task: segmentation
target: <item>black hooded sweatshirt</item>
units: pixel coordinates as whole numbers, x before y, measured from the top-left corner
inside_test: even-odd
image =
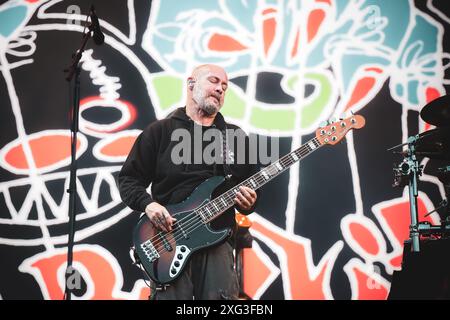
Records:
[[[194,162],[194,151],[200,151],[194,148],[194,126],[198,126],[204,134],[210,129],[215,128],[221,130],[241,130],[237,126],[225,123],[223,116],[219,112],[216,116],[213,125],[209,127],[201,126],[188,117],[184,107],[177,109],[167,118],[153,122],[145,128],[136,140],[122,168],[118,178],[120,194],[124,203],[134,210],[144,212],[147,205],[154,201],[164,206],[181,202],[190,195],[197,186],[207,179],[217,175],[225,176],[222,163],[207,164],[201,156],[201,163]],[[249,141],[246,136],[245,163],[240,165],[237,161],[239,157],[236,138],[231,156],[234,158],[234,163],[228,164],[232,177],[217,189],[213,197],[219,195],[258,171],[259,167],[255,164],[249,164],[248,145]],[[176,129],[185,129],[190,132],[191,142],[190,146],[191,160],[186,163],[175,164],[171,157],[173,148],[180,143],[180,139],[173,141],[172,134]],[[230,208],[210,224],[213,228],[235,227],[234,208]],[[195,141],[202,145],[200,150],[204,151],[210,141]],[[255,206],[250,210],[242,210],[237,208],[241,213],[250,214]],[[151,182],[151,196],[146,190]],[[213,143],[223,143],[222,141],[213,141]]]

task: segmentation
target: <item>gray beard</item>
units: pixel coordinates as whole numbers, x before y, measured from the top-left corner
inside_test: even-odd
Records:
[[[218,112],[218,108],[215,104],[207,102],[206,98],[200,90],[196,89],[195,89],[193,93],[193,98],[202,112],[209,116],[213,115]]]
[[[199,105],[200,109],[207,115],[210,116],[215,114],[218,110],[217,110],[215,105],[207,103],[206,103]]]

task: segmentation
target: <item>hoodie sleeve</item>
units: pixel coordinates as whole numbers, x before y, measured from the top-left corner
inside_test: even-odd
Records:
[[[156,158],[158,151],[158,131],[156,126],[150,125],[139,135],[134,144],[119,174],[118,182],[120,194],[123,202],[133,210],[144,212],[147,205],[153,202],[153,198],[146,190],[155,177]]]

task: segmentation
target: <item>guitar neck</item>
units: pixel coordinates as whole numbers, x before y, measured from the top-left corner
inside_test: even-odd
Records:
[[[297,149],[282,157],[275,162],[271,164],[234,187],[196,210],[197,213],[205,223],[212,221],[219,216],[229,208],[235,206],[234,199],[239,191],[239,186],[245,186],[250,188],[256,190],[279,175],[300,160],[304,158],[323,145],[317,138],[313,138]]]

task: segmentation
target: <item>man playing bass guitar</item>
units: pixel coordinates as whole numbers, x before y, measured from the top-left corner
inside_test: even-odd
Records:
[[[187,215],[182,218],[169,212],[170,205],[179,203],[189,197],[196,188],[206,180],[217,176],[228,177],[223,184],[228,189],[238,184],[258,170],[257,165],[248,163],[248,138],[243,149],[238,143],[231,151],[226,137],[229,130],[240,130],[237,126],[226,123],[220,112],[228,85],[228,78],[224,69],[216,65],[200,65],[194,69],[191,76],[187,78],[187,93],[186,106],[175,110],[167,118],[153,122],[144,129],[137,139],[124,164],[119,176],[119,189],[123,202],[134,210],[144,212],[152,226],[151,233],[156,240],[141,247],[154,266],[151,278],[156,299],[184,300],[197,299],[237,299],[239,291],[237,275],[234,266],[232,232],[235,228],[234,208],[245,214],[251,213],[256,205],[257,194],[251,187],[241,186],[233,198],[235,207],[226,207],[225,213],[210,223],[214,230],[230,229],[215,245],[204,246],[185,260],[183,254],[193,251],[192,247],[174,245],[178,239],[189,239],[189,231],[194,230],[196,219],[207,220],[207,213],[192,217]],[[166,274],[158,269],[163,267],[166,260],[158,252],[160,247],[169,253],[171,261],[166,263]],[[161,278],[173,280],[157,282],[161,273]],[[145,191],[151,183],[151,194]],[[246,153],[243,157],[238,152]]]

